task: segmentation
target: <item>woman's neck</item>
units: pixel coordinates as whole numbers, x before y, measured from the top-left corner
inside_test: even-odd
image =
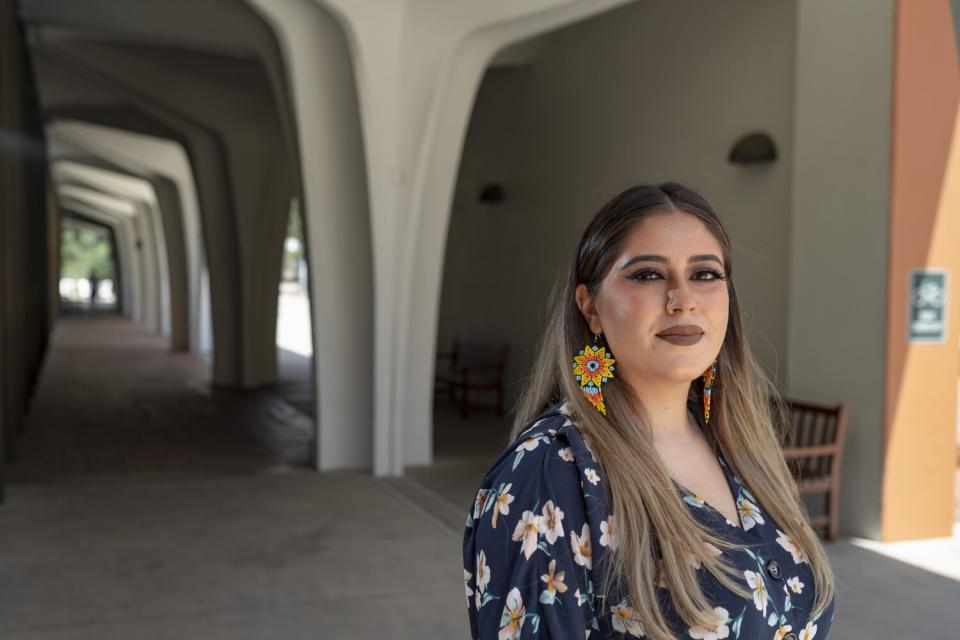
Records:
[[[677,444],[690,441],[692,437],[699,435],[699,427],[689,413],[687,403],[690,383],[652,385],[648,383],[639,383],[632,387],[649,421],[654,442],[665,444]]]

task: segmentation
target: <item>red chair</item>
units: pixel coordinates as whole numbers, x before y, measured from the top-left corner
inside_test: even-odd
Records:
[[[455,401],[457,392],[460,392],[460,413],[463,418],[469,417],[470,409],[483,408],[494,408],[497,416],[504,416],[504,390],[505,368],[509,349],[509,345],[505,343],[498,348],[477,344],[464,344],[456,338],[451,351],[437,353],[438,361],[447,360],[445,367],[438,364],[435,385],[436,390],[446,390],[451,401]],[[493,404],[479,404],[471,399],[471,393],[478,391],[494,391],[496,399]]]

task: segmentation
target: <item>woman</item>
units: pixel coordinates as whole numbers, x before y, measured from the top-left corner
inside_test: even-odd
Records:
[[[520,400],[510,443],[487,472],[468,516],[464,542],[464,573],[472,637],[485,639],[642,637],[653,638],[821,640],[827,636],[835,612],[834,577],[826,554],[806,518],[795,483],[780,450],[782,407],[746,345],[732,273],[729,239],[711,206],[693,190],[676,183],[631,187],[605,204],[583,233],[569,274],[553,298],[553,310],[526,388]]]

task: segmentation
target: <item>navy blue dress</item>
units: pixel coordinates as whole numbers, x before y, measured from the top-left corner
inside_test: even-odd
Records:
[[[601,565],[606,548],[616,544],[616,522],[606,506],[604,477],[595,457],[570,418],[565,402],[539,415],[523,433],[499,455],[484,478],[468,515],[463,543],[464,575],[470,629],[473,639],[571,639],[644,636],[644,631],[627,598],[605,603],[594,595],[602,580],[593,570]],[[730,560],[742,570],[744,582],[754,593],[749,601],[729,590],[700,566],[701,583],[721,622],[715,628],[687,627],[665,599],[664,613],[676,637],[703,640],[737,639],[742,640],[823,640],[828,635],[834,615],[835,598],[820,617],[811,617],[814,588],[813,574],[804,555],[761,506],[722,456],[717,456],[739,509],[740,528],[718,511],[674,482],[676,489],[697,518],[721,536],[744,545]],[[666,588],[662,573],[658,572],[658,588]],[[716,555],[722,551],[709,545]]]

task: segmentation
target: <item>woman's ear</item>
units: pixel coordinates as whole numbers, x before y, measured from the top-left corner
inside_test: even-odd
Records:
[[[575,291],[575,297],[576,303],[588,325],[591,332],[597,334],[602,333],[602,328],[596,308],[595,300],[589,293],[585,284],[577,284]]]

